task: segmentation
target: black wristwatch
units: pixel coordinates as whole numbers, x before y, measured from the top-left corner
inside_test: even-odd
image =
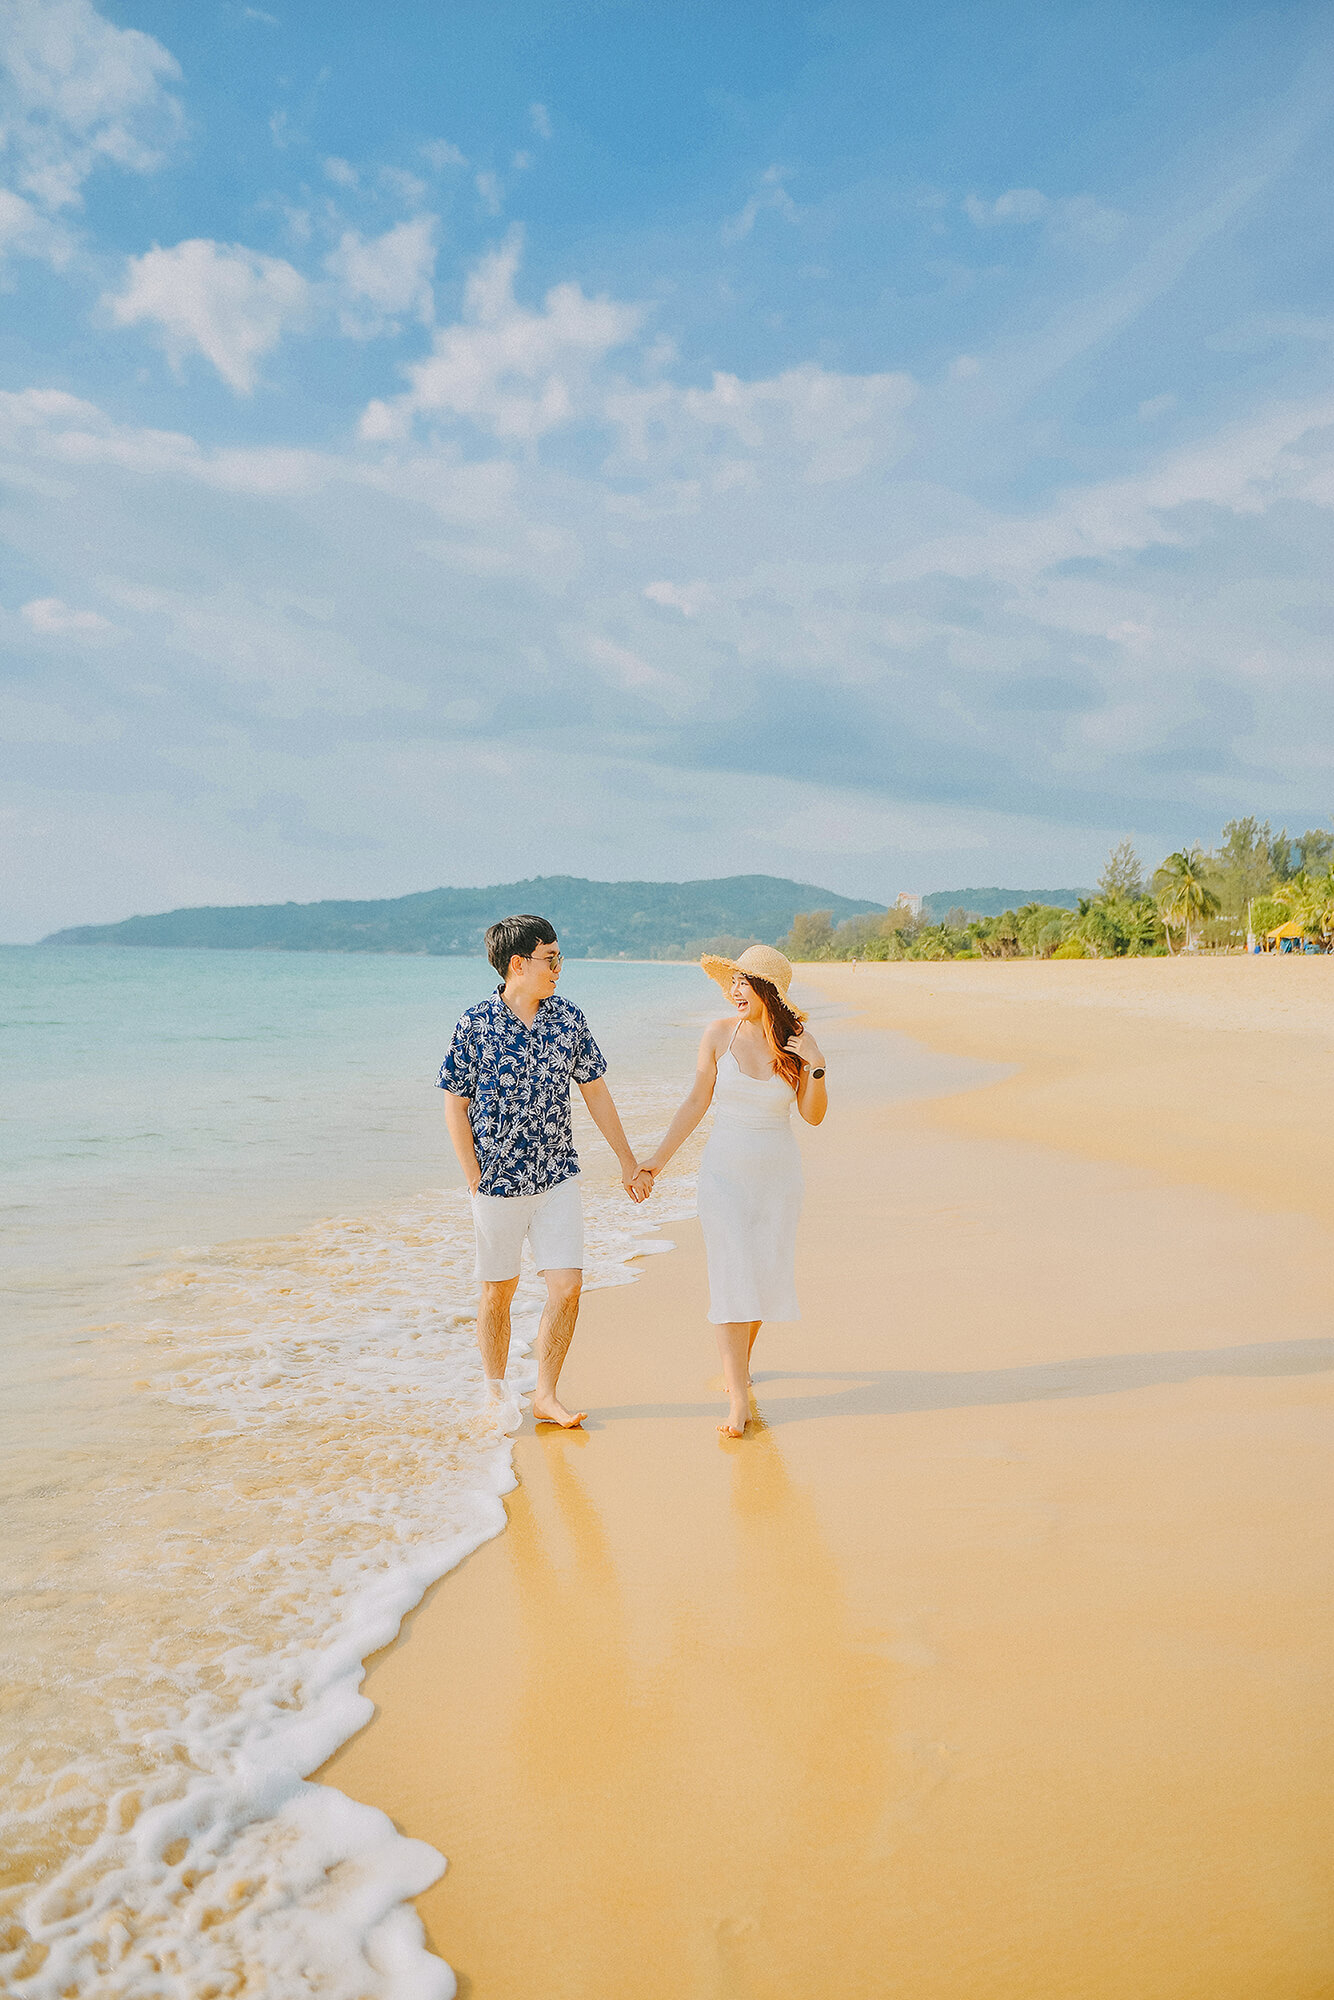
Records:
[[[825,1074],[825,1068],[823,1065],[818,1068],[811,1068],[809,1072],[811,1079],[817,1079],[822,1078]]]

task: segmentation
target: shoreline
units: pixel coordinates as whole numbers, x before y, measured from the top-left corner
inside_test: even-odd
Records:
[[[806,1321],[763,1334],[757,1357],[763,1428],[738,1445],[720,1444],[696,1222],[629,1288],[589,1295],[567,1375],[592,1412],[589,1433],[520,1435],[508,1529],[431,1590],[366,1676],[377,1718],[318,1773],[448,1855],[449,1873],[417,1902],[432,1944],[479,1999],[633,1991],[638,1995],[896,1992],[908,2000],[1064,2000],[1073,1992],[1115,2000],[1290,2000],[1329,1978],[1329,1553],[1324,1522],[1331,1397],[1329,1190],[1317,1114],[1334,1108],[1322,992],[1243,994],[1158,982],[1155,959],[1112,987],[1068,982],[1037,997],[1014,982],[979,992],[957,977],[993,966],[799,967],[800,981],[864,1012],[852,1026],[1019,1068],[997,1082],[871,1111],[843,1103],[805,1144],[809,1192],[798,1267]],[[1265,1134],[1240,1163],[1221,1157],[1206,1087],[1211,1063],[1242,1135],[1303,1076],[1311,1126],[1283,1159]],[[1247,1006],[1270,1018],[1264,1077],[1249,1084],[1236,1044],[1255,1066]]]
[[[15,1024],[33,1053],[5,1138],[26,1202],[10,1219],[74,1223],[83,1269],[31,1278],[13,1326],[5,1549],[13,1586],[0,1768],[6,1777],[10,1875],[0,1894],[0,1985],[40,1997],[109,1980],[126,1993],[160,1974],[233,1990],[290,1961],[331,2000],[443,1990],[444,1969],[414,1948],[410,1895],[438,1872],[439,1856],[306,1775],[367,1721],[362,1663],[467,1547],[503,1528],[513,1441],[476,1417],[482,1388],[473,1330],[472,1233],[463,1189],[441,1187],[437,1038],[480,983],[478,966],[122,954],[115,960],[14,951]],[[604,995],[607,1044],[645,1058],[622,1067],[623,1106],[642,1123],[659,1119],[669,1051],[694,1051],[680,999],[703,975],[590,969],[581,984]],[[672,1205],[632,1211],[606,1157],[607,1177],[586,1161],[588,1283],[624,1284],[672,1226]],[[520,1291],[525,1336],[536,1304],[532,1282]],[[114,1045],[118,1064],[108,1082],[94,1056]]]

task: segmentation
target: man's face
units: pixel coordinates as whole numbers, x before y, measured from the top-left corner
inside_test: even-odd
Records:
[[[510,983],[519,987],[529,995],[541,1000],[554,993],[559,979],[562,957],[557,944],[540,943],[529,957],[524,959],[516,958],[511,961]]]

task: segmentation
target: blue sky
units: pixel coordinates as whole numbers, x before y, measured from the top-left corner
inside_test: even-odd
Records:
[[[374,895],[555,872],[669,878],[765,870],[888,901],[900,888],[1086,882],[1124,834],[1151,859],[1249,809],[1303,828],[1333,811],[1334,23],[1322,5],[647,4],[234,4],[10,0],[0,17],[0,446],[5,769],[0,937],[189,903]]]

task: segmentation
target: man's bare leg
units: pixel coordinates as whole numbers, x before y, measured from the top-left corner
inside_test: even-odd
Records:
[[[750,1323],[749,1339],[747,1349],[747,1387],[753,1386],[753,1375],[751,1371],[751,1358],[756,1339],[762,1323],[758,1320]]]
[[[511,1304],[519,1281],[517,1276],[510,1280],[481,1283],[477,1325],[477,1337],[490,1401],[503,1401],[509,1394],[505,1382],[511,1336]]]
[[[749,1392],[748,1361],[752,1335],[750,1321],[718,1324],[715,1329],[729,1405],[727,1420],[717,1427],[724,1435],[738,1438],[744,1435],[749,1416]]]
[[[539,1330],[538,1351],[538,1379],[532,1405],[534,1420],[573,1429],[581,1427],[586,1412],[572,1413],[560,1401],[557,1394],[558,1379],[575,1330],[581,1294],[582,1271],[578,1269],[557,1269],[544,1272],[548,1295]]]

